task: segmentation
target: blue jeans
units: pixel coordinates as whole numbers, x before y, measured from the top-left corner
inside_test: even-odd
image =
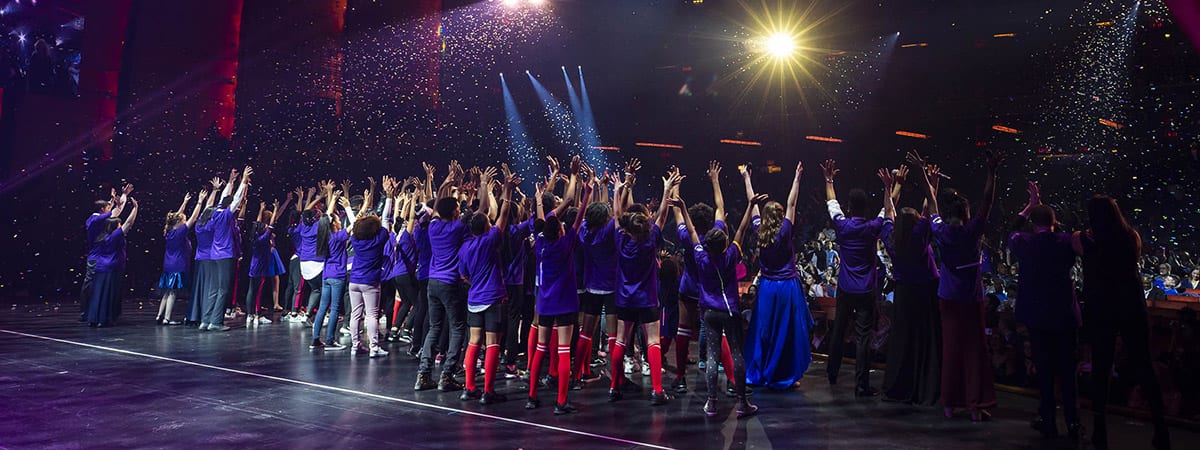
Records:
[[[322,284],[319,306],[316,315],[313,319],[313,328],[312,335],[314,340],[319,339],[320,334],[327,312],[331,320],[326,333],[326,342],[330,342],[334,341],[337,331],[337,320],[341,303],[341,299],[346,286],[345,280],[338,278],[324,278]]]

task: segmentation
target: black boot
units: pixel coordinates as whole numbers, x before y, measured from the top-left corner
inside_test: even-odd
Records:
[[[563,415],[575,412],[576,408],[568,402],[561,404],[556,404],[554,411],[554,415]]]
[[[440,379],[437,385],[437,389],[441,392],[451,392],[463,390],[464,386],[460,383],[451,375],[443,374]]]
[[[493,393],[484,392],[480,397],[479,402],[482,405],[489,405],[506,401],[507,397],[503,394]]]
[[[623,394],[620,389],[609,389],[609,396],[608,400],[610,403],[619,401],[623,399]]]
[[[481,397],[482,393],[477,389],[475,390],[464,390],[460,396],[460,401],[468,401],[478,399]]]
[[[683,376],[681,376],[676,378],[672,385],[673,388],[676,394],[687,394],[688,390],[686,379],[687,378]]]
[[[432,380],[430,374],[423,373],[419,374],[416,382],[414,388],[415,391],[421,391],[433,389],[439,386]]]

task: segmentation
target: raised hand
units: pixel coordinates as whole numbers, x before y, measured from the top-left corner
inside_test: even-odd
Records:
[[[738,171],[741,176],[745,179],[745,178],[749,178],[751,174],[751,170],[749,165],[742,164],[744,165],[738,165]]]
[[[273,210],[277,210],[279,208],[280,204],[278,200],[276,198],[272,203]]]
[[[249,183],[251,177],[253,173],[253,169],[250,166],[246,166],[243,171],[242,176],[242,183]]]
[[[132,193],[134,189],[134,187],[131,183],[127,183],[123,186],[122,190],[122,194],[124,195],[128,195]]]
[[[349,208],[351,205],[349,199],[345,197],[339,197],[336,202],[344,208]]]
[[[750,201],[751,204],[757,206],[761,206],[765,204],[769,201],[769,196],[766,194],[756,194]]]
[[[1040,189],[1037,183],[1033,181],[1029,181],[1027,189],[1029,194],[1029,205],[1038,205],[1042,204],[1040,196]]]
[[[200,190],[197,195],[197,199],[198,203],[202,203],[207,197],[209,195],[209,191],[205,190]]]
[[[129,203],[131,204],[132,208],[136,210],[138,207],[138,202],[133,198],[128,198]]]
[[[798,161],[796,166],[795,169],[795,174],[798,179],[802,174],[804,170],[803,163],[802,161]]]
[[[507,163],[502,163],[501,166],[501,172],[503,179],[507,180],[512,174],[512,173]]]
[[[895,179],[896,183],[902,183],[906,180],[909,170],[907,165],[901,164],[896,170],[895,175]]]
[[[509,173],[504,180],[506,180],[505,185],[506,189],[512,189],[521,184],[523,180],[517,174]]]
[[[422,162],[422,166],[427,177],[433,177],[436,171],[435,167],[431,165],[426,162]]]
[[[922,157],[917,151],[911,151],[906,153],[906,160],[908,164],[917,167],[924,169],[927,165],[927,160]]]
[[[558,160],[552,156],[547,156],[549,174],[554,175],[558,174],[560,170],[560,165]]]
[[[714,160],[709,162],[709,167],[706,173],[710,180],[714,184],[719,182],[719,178],[722,167],[718,161]]]
[[[193,195],[189,192],[186,192],[184,198],[184,203],[185,203],[191,200],[192,196]]]
[[[213,177],[210,181],[210,183],[214,191],[219,189],[223,186],[224,182],[220,177]]]
[[[824,176],[827,182],[833,181],[836,176],[840,171],[836,166],[836,162],[832,159],[828,159],[825,163],[821,164]]]
[[[633,158],[626,163],[624,170],[627,174],[636,174],[641,168],[641,161],[637,158]]]
[[[680,197],[676,196],[671,198],[667,200],[669,206],[681,209],[686,209],[685,202]]]
[[[1000,165],[1008,156],[1003,152],[998,150],[990,150],[990,149],[984,153],[987,160],[988,168],[993,171],[997,169]]]
[[[348,179],[343,179],[340,185],[341,189],[345,192],[351,192],[351,188],[352,184],[350,180]]]
[[[265,201],[261,201],[260,199],[260,207],[259,209],[260,211],[265,210],[266,205]]]
[[[885,189],[890,192],[895,183],[896,179],[891,173],[890,171],[885,168],[880,168],[877,173],[878,177],[879,177],[883,184]]]
[[[581,161],[578,155],[574,155],[572,159],[569,166],[571,174],[579,174],[581,169]]]

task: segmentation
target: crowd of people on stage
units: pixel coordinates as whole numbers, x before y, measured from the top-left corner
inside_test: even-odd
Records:
[[[253,327],[271,323],[271,318],[312,326],[310,350],[384,358],[396,343],[406,344],[405,354],[419,361],[414,389],[459,392],[462,400],[490,404],[506,400],[492,380],[527,373],[526,409],[540,408],[539,387],[556,388],[555,415],[575,412],[568,393],[606,378],[610,403],[643,390],[626,376],[641,367],[650,380],[649,404],[660,405],[686,392],[691,341],[698,340],[707,398],[702,413],[716,417],[721,393],[733,397],[738,418],[756,414],[749,385],[775,390],[794,389],[810,366],[813,323],[809,298],[836,297],[836,314],[827,336],[854,336],[854,395],[922,405],[940,404],[947,419],[962,411],[974,421],[985,421],[996,404],[991,312],[1007,302],[996,293],[1011,293],[1015,320],[1027,329],[1042,402],[1032,426],[1047,437],[1057,435],[1056,390],[1060,392],[1068,434],[1083,433],[1075,404],[1078,331],[1086,325],[1093,366],[1094,444],[1107,443],[1104,404],[1118,335],[1128,358],[1121,368],[1140,383],[1154,418],[1156,447],[1169,447],[1160,391],[1150,359],[1141,241],[1112,198],[1097,195],[1087,202],[1088,224],[1066,233],[1032,181],[1027,205],[1006,229],[1001,262],[984,243],[989,232],[1001,153],[988,153],[983,195],[975,207],[960,191],[944,187],[939,168],[913,152],[899,168],[878,170],[879,196],[862,189],[836,190],[840,169],[833,159],[820,164],[829,227],[811,244],[793,243],[803,163],[796,164],[788,197],[779,202],[755,191],[751,166],[737,167],[746,206],[728,222],[719,162],[712,162],[701,178],[712,189],[712,205],[681,198],[680,187],[688,176],[675,167],[646,183],[635,158],[614,174],[596,170],[575,157],[563,163],[548,157],[548,172],[528,198],[520,189],[523,180],[506,166],[466,169],[453,161],[439,184],[434,166],[424,163],[422,177],[372,179],[359,196],[348,182],[321,181],[317,187],[289,192],[282,203],[261,200],[254,220],[246,219],[253,168],[211,179],[211,189],[185,195],[178,209],[166,215],[158,323],[176,326],[174,302],[185,289],[192,298],[181,322],[205,332],[230,331],[229,321]],[[86,225],[90,247],[79,320],[96,327],[112,326],[120,314],[119,281],[124,262],[124,243],[138,213],[128,184],[100,202]],[[889,298],[891,312],[885,376],[879,389],[872,386],[870,371],[880,298]],[[826,377],[837,385],[847,340],[831,337]],[[1150,283],[1178,290],[1200,281],[1197,270],[1173,281],[1171,265]],[[656,193],[648,204],[634,202],[634,190],[648,188]],[[920,196],[901,199],[903,184],[916,183]]]

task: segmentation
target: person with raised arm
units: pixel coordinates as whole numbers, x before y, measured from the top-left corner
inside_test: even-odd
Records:
[[[190,215],[183,215],[191,196],[190,192],[186,194],[178,210],[167,214],[164,229],[164,235],[165,247],[163,265],[163,271],[158,283],[158,287],[163,293],[154,323],[164,325],[177,325],[182,322],[169,320],[179,291],[186,288],[185,278],[188,271],[192,248],[192,244],[188,236],[202,205],[208,195],[208,191],[201,190],[197,196],[197,202]]]
[[[500,207],[497,220],[494,226],[486,210],[480,210],[473,213],[469,220],[470,236],[465,240],[459,253],[459,272],[468,281],[468,317],[469,337],[464,365],[466,386],[460,398],[464,401],[478,399],[480,403],[486,405],[506,401],[506,396],[495,392],[494,381],[499,363],[501,341],[503,337],[507,315],[505,309],[509,303],[505,286],[501,249],[508,224],[512,190],[522,180],[506,170],[503,191],[499,199]],[[476,388],[475,381],[477,356],[481,346],[484,346],[484,387],[482,391]],[[495,168],[488,168],[481,173],[481,184],[487,185],[495,175]]]
[[[271,320],[261,314],[261,297],[269,282],[274,304],[278,306],[279,286],[279,275],[285,274],[285,268],[275,246],[275,226],[280,208],[278,200],[272,203],[272,209],[267,211],[265,202],[260,202],[259,212],[251,229],[253,240],[251,246],[251,259],[248,271],[250,280],[245,301],[246,317],[246,327],[261,324],[271,324]],[[282,207],[286,211],[294,197],[289,192]]]
[[[935,405],[940,394],[941,340],[941,322],[937,299],[938,272],[931,245],[932,232],[929,206],[937,203],[934,197],[939,171],[936,165],[929,165],[925,168],[916,168],[923,174],[920,178],[925,205],[923,213],[909,207],[901,208],[891,222],[885,222],[880,238],[892,260],[894,282],[894,315],[890,334],[885,375],[882,390],[884,400],[919,405]],[[897,172],[897,181],[902,180],[907,171],[907,166],[902,166]],[[899,198],[900,190],[898,181],[892,195],[893,205]]]
[[[975,215],[971,214],[969,201],[956,190],[948,189],[932,207],[932,233],[941,257],[938,295],[940,299],[943,339],[941,382],[941,396],[945,417],[950,418],[956,408],[968,409],[972,421],[981,421],[988,417],[987,409],[995,406],[996,400],[991,363],[985,335],[985,307],[982,279],[982,240],[994,201],[997,170],[1004,158],[1001,153],[988,152],[986,177],[982,204]],[[926,164],[915,154],[915,164],[923,168]]]
[[[763,204],[767,199],[767,195],[757,195],[751,199],[732,241],[723,228],[713,227],[701,237],[691,218],[690,211],[680,198],[672,199],[673,205],[682,217],[688,238],[685,242],[692,248],[695,261],[698,287],[700,294],[699,305],[704,311],[704,321],[707,326],[708,351],[705,377],[708,395],[703,410],[707,417],[717,416],[716,402],[720,388],[717,380],[721,349],[720,341],[723,335],[729,342],[732,369],[735,373],[733,390],[737,399],[736,413],[739,419],[757,414],[758,408],[747,400],[746,389],[746,368],[742,350],[744,346],[744,321],[738,303],[739,294],[736,269],[741,260],[741,241],[751,221],[753,206]]]
[[[584,272],[583,292],[580,296],[581,324],[576,351],[577,377],[584,380],[591,368],[593,343],[593,338],[598,336],[600,317],[605,317],[606,330],[610,340],[615,340],[617,324],[615,297],[618,278],[616,238],[617,230],[603,177],[592,177],[592,188],[596,197],[583,212],[584,220],[579,232]]]
[[[242,173],[240,185],[233,196],[223,195],[218,204],[210,213],[206,210],[206,217],[201,217],[198,229],[211,234],[210,253],[210,271],[207,277],[207,294],[203,298],[203,309],[200,319],[200,331],[227,331],[231,328],[224,326],[223,307],[230,302],[232,291],[232,279],[234,275],[235,241],[239,238],[236,229],[236,220],[237,210],[249,184],[253,169],[247,166]],[[231,171],[231,181],[237,177],[236,169]],[[230,185],[226,185],[225,194],[230,190]]]
[[[126,261],[126,237],[135,222],[138,212],[138,202],[130,197],[128,201],[132,207],[128,219],[122,223],[121,219],[112,217],[105,219],[103,233],[95,237],[95,276],[87,311],[86,319],[90,327],[108,327],[113,325],[120,314],[120,284]]]
[[[773,201],[764,202],[760,208],[751,201],[756,197],[748,197],[748,208],[752,213],[751,233],[756,233],[759,253],[758,261],[760,266],[758,292],[744,347],[747,382],[752,385],[761,385],[775,390],[791,389],[802,377],[812,360],[809,344],[809,332],[813,322],[795,262],[793,247],[793,224],[799,192],[799,185],[803,171],[803,163],[797,162],[786,205]],[[749,171],[742,171],[748,195],[753,194]]]
[[[657,212],[652,216],[646,206],[639,204],[626,205],[626,201],[618,202],[617,210],[619,233],[616,240],[618,250],[619,284],[616,301],[619,322],[616,340],[610,353],[613,374],[609,394],[609,401],[614,402],[623,399],[621,387],[626,377],[620,376],[625,352],[635,327],[641,327],[647,340],[647,356],[653,390],[650,397],[651,405],[664,405],[670,399],[663,390],[660,333],[660,323],[661,311],[658,300],[658,276],[657,257],[662,238],[661,228],[665,223],[668,208],[667,195],[685,178],[677,172],[663,178],[663,192]],[[631,173],[626,176],[627,180],[636,174]],[[626,198],[632,196],[626,192],[622,192]]]
[[[1151,444],[1157,450],[1171,449],[1168,425],[1165,420],[1165,408],[1161,388],[1151,361],[1149,321],[1138,262],[1142,254],[1141,238],[1124,217],[1115,199],[1097,194],[1087,201],[1088,229],[1072,234],[1072,247],[1083,259],[1083,296],[1086,306],[1083,317],[1093,354],[1091,400],[1095,413],[1091,443],[1097,449],[1108,449],[1106,410],[1118,335],[1128,358],[1123,367],[1129,368],[1122,375],[1129,375],[1142,389],[1142,395],[1147,400],[1154,428]]]
[[[309,349],[342,350],[347,347],[337,341],[337,335],[339,314],[345,313],[342,309],[342,300],[347,287],[348,245],[350,238],[348,228],[352,227],[356,221],[356,214],[350,203],[341,190],[333,191],[333,183],[327,183],[322,186],[327,198],[324,217],[334,216],[335,205],[342,207],[345,212],[348,226],[343,227],[341,220],[329,220],[329,231],[326,248],[327,255],[321,269],[321,286],[318,292],[320,300],[312,321],[312,342]],[[321,333],[324,328],[326,335],[325,341],[320,340]]]
[[[315,208],[322,198],[326,198],[325,206],[327,210],[332,211],[332,195],[334,187],[332,181],[321,181],[317,189],[311,188],[307,191],[306,199],[303,206],[297,202],[297,209],[301,215],[300,220],[289,228],[289,232],[295,245],[295,253],[299,262],[299,285],[292,289],[296,297],[289,299],[291,311],[282,321],[305,323],[309,309],[308,305],[320,304],[323,286],[322,275],[329,252],[329,242],[332,224],[327,211],[323,213]],[[303,294],[308,291],[307,299]]]
[[[1022,268],[1014,308],[1014,317],[1028,328],[1033,360],[1036,370],[1040,397],[1039,414],[1030,425],[1048,439],[1057,437],[1056,410],[1056,377],[1060,378],[1061,395],[1068,434],[1074,439],[1078,439],[1082,430],[1078,415],[1076,396],[1076,332],[1081,324],[1080,311],[1071,274],[1076,258],[1069,233],[1056,232],[1055,210],[1041,202],[1039,186],[1034,182],[1028,184],[1029,201],[1024,210],[1019,213],[1017,223],[1009,238],[1009,249]],[[1026,230],[1023,222],[1027,222],[1030,229]]]
[[[384,198],[382,215],[368,214],[362,217],[357,217],[351,222],[349,236],[350,246],[353,252],[349,272],[349,289],[351,309],[350,319],[351,355],[369,352],[369,357],[374,358],[389,355],[380,344],[379,321],[380,287],[385,263],[384,248],[393,241],[391,226],[393,201],[400,187],[396,179],[384,175],[382,179]],[[360,323],[365,323],[366,329],[367,347],[363,347],[361,340]]]
[[[838,275],[837,312],[832,334],[831,348],[827,369],[828,380],[831,385],[837,383],[843,352],[845,330],[851,318],[855,319],[856,366],[855,371],[855,397],[875,397],[879,391],[870,386],[869,369],[871,357],[870,340],[875,323],[875,304],[878,297],[879,271],[876,247],[885,222],[891,222],[892,211],[891,194],[894,182],[891,174],[881,169],[879,175],[884,184],[883,192],[885,217],[868,218],[867,193],[860,189],[851,189],[844,213],[837,197],[834,182],[839,171],[834,160],[827,160],[822,166],[825,179],[825,189],[829,214],[833,222],[842,262]]]
[[[193,280],[188,310],[184,322],[184,326],[195,326],[202,322],[205,302],[211,287],[212,257],[211,258],[213,230],[210,228],[198,226],[207,222],[215,211],[214,205],[219,197],[223,195],[228,195],[227,190],[222,192],[222,187],[227,185],[220,176],[214,176],[210,182],[211,189],[203,210],[199,216],[194,219],[196,226],[194,227],[196,240],[193,273]]]
[[[462,360],[462,351],[466,328],[466,289],[457,272],[459,248],[469,232],[468,228],[460,219],[459,201],[453,196],[453,190],[462,183],[463,171],[457,161],[451,161],[449,172],[437,194],[436,211],[437,216],[428,226],[431,255],[428,293],[429,299],[428,315],[430,327],[424,343],[414,389],[418,391],[436,388],[441,392],[460,391],[464,386],[453,378]],[[444,349],[445,355],[440,379],[436,382],[430,377],[442,329],[449,326],[448,348]],[[486,210],[487,200],[485,190],[480,190],[480,210]]]
[[[385,284],[391,284],[391,291],[400,299],[391,310],[390,329],[387,338],[389,342],[403,342],[411,345],[413,338],[413,330],[406,327],[405,323],[418,303],[418,284],[416,279],[417,263],[416,241],[413,232],[413,215],[417,204],[421,203],[421,191],[412,189],[419,183],[414,177],[404,182],[393,209],[393,228],[396,229],[394,242],[385,248],[386,256],[390,266],[385,275]],[[387,313],[390,309],[385,307],[383,312]],[[385,301],[388,294],[384,289]]]
[[[127,200],[128,194],[132,192],[133,184],[126,184],[122,186],[119,197],[116,188],[110,190],[110,198],[94,201],[97,211],[92,213],[85,222],[85,232],[87,240],[88,250],[86,257],[86,265],[79,300],[79,322],[85,322],[87,318],[87,310],[92,294],[94,283],[96,258],[98,254],[98,238],[106,228],[106,221],[112,217],[119,217]]]

